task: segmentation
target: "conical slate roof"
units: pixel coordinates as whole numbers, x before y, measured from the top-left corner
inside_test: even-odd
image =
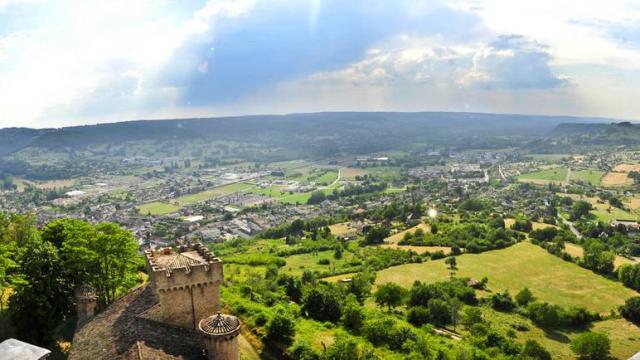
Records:
[[[240,329],[240,320],[236,317],[231,315],[223,314],[217,313],[219,314],[201,320],[199,326],[200,330],[207,334],[212,335],[225,335],[230,334]]]

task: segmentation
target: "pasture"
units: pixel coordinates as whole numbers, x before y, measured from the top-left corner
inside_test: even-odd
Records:
[[[181,206],[177,205],[173,203],[161,202],[153,202],[149,203],[143,204],[139,206],[139,213],[143,215],[151,214],[152,215],[164,215],[175,212],[181,209]]]
[[[626,288],[621,284],[595,274],[572,263],[566,262],[548,253],[544,249],[527,242],[522,242],[505,249],[491,251],[480,254],[467,254],[457,257],[458,269],[457,276],[479,279],[485,276],[489,279],[488,287],[493,292],[509,290],[513,295],[526,286],[541,300],[562,306],[581,306],[602,313],[608,313],[624,303],[625,299],[637,295],[635,291]],[[408,264],[388,268],[378,272],[376,282],[378,284],[393,282],[408,288],[416,281],[431,282],[446,280],[450,275],[444,259],[417,264]]]
[[[344,168],[341,170],[342,176],[342,177],[346,179],[347,180],[354,180],[359,176],[363,176],[367,174],[367,170],[359,168]]]
[[[344,251],[341,259],[335,259],[333,249],[316,253],[310,253],[288,256],[290,257],[285,258],[286,264],[283,270],[288,273],[293,275],[300,276],[306,270],[319,273],[323,273],[332,272],[349,266],[349,262],[354,260],[352,253]],[[319,260],[330,261],[328,265],[319,264]]]
[[[565,251],[571,255],[571,256],[576,257],[582,258],[584,254],[584,251],[581,245],[570,243],[565,243]],[[639,259],[630,259],[622,256],[616,255],[614,262],[615,269],[624,264],[634,264],[639,262]]]
[[[567,168],[552,168],[523,174],[518,176],[518,180],[522,182],[529,182],[539,184],[546,184],[552,182],[558,183],[566,181],[568,170]]]
[[[614,172],[618,172],[627,173],[632,171],[636,171],[636,172],[640,171],[640,164],[617,164],[613,169]]]
[[[572,181],[579,181],[587,183],[596,186],[600,185],[602,179],[605,173],[602,171],[590,169],[588,170],[574,170],[571,172],[570,179]]]

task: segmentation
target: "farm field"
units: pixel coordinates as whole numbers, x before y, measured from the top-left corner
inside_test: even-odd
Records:
[[[353,255],[349,252],[344,252],[342,259],[334,259],[334,250],[320,251],[316,254],[311,253],[294,255],[285,258],[286,264],[283,270],[288,273],[294,275],[299,276],[306,270],[322,273],[327,272],[347,266],[349,262],[353,260]],[[322,259],[330,261],[328,265],[322,265],[317,262]]]
[[[616,172],[620,172],[627,173],[633,171],[640,171],[640,164],[619,164],[614,167],[613,171]]]
[[[487,307],[483,307],[483,317],[494,327],[500,329],[505,332],[513,328],[512,326],[516,324],[525,324],[529,327],[529,331],[520,331],[516,332],[517,338],[521,343],[531,339],[537,341],[547,349],[551,354],[553,359],[572,359],[576,356],[570,349],[568,345],[569,341],[579,334],[572,329],[564,329],[555,331],[552,333],[547,333],[542,329],[536,326],[532,321],[527,318],[499,312]],[[623,319],[611,319],[593,323],[592,331],[602,331],[608,333],[611,340],[611,354],[614,359],[626,359],[635,354],[640,346],[640,328],[629,322]]]
[[[613,220],[637,220],[637,216],[624,210],[606,205],[602,204],[598,204],[602,206],[595,207],[597,208],[590,212],[597,217],[601,221],[608,223]]]
[[[580,181],[588,183],[592,185],[596,186],[600,185],[602,179],[605,174],[603,171],[595,170],[572,170],[570,177],[570,181]]]
[[[554,225],[538,222],[532,222],[532,229],[534,230],[543,229],[549,227],[557,227]],[[511,218],[508,218],[504,219],[506,229],[510,229],[513,224],[515,223],[515,219]]]
[[[553,168],[551,169],[541,170],[539,171],[522,174],[518,176],[518,180],[522,182],[530,182],[540,184],[545,184],[551,182],[564,182],[566,179],[568,170],[565,168]]]
[[[607,313],[623,304],[625,299],[638,294],[620,284],[595,274],[572,263],[566,262],[548,253],[539,247],[527,242],[523,242],[507,248],[478,254],[466,254],[458,257],[458,276],[479,279],[487,275],[489,280],[488,287],[494,292],[509,290],[513,295],[526,286],[541,300],[562,306],[581,306],[602,313]],[[388,268],[377,273],[376,284],[394,282],[408,288],[417,280],[425,282],[433,282],[447,279],[450,275],[443,259],[419,264],[409,264]]]
[[[385,239],[385,243],[394,244],[396,244],[403,239],[404,235],[409,232],[413,233],[414,232],[418,229],[422,229],[425,233],[429,233],[430,231],[430,226],[427,224],[422,223],[420,224],[390,236]]]
[[[570,243],[565,243],[565,251],[574,257],[578,257],[583,258],[584,251],[581,245]],[[616,255],[614,262],[615,269],[624,264],[632,264],[639,263],[640,259],[630,259],[622,256]]]
[[[139,208],[139,213],[145,215],[149,214],[154,215],[163,215],[175,212],[181,209],[181,206],[172,203],[160,202],[151,202],[153,203],[142,204]]]
[[[354,180],[358,176],[363,176],[367,174],[367,170],[358,168],[343,168],[342,171],[342,177],[343,177],[347,180]]]
[[[139,214],[164,215],[180,210],[184,206],[198,202],[207,200],[215,197],[227,195],[237,192],[251,189],[253,185],[242,183],[234,183],[214,188],[198,193],[181,196],[169,202],[153,202],[141,205],[139,209]]]
[[[609,172],[601,179],[601,185],[605,187],[624,187],[632,185],[632,180],[628,177],[627,173],[619,172]]]

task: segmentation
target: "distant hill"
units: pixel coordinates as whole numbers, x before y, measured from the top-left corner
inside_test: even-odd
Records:
[[[436,112],[403,113],[399,112],[331,112],[303,114],[251,116],[191,119],[133,121],[85,126],[67,127],[55,130],[5,129],[0,130],[0,157],[29,146],[56,149],[79,149],[98,144],[116,144],[144,140],[180,140],[197,139],[251,141],[268,144],[284,143],[293,146],[308,146],[319,139],[339,141],[341,147],[357,149],[365,145],[378,144],[378,149],[409,140],[423,140],[441,143],[477,144],[483,141],[482,137],[511,136],[542,136],[563,123],[580,123],[611,122],[607,119],[546,116]]]

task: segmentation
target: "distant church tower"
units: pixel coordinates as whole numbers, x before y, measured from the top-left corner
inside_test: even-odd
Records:
[[[164,248],[157,251],[145,251],[149,269],[150,282],[157,293],[160,302],[158,311],[156,315],[159,321],[196,330],[201,319],[206,319],[220,310],[220,300],[219,287],[223,280],[223,272],[222,261],[216,257],[201,243],[187,246],[181,246],[176,249]]]

